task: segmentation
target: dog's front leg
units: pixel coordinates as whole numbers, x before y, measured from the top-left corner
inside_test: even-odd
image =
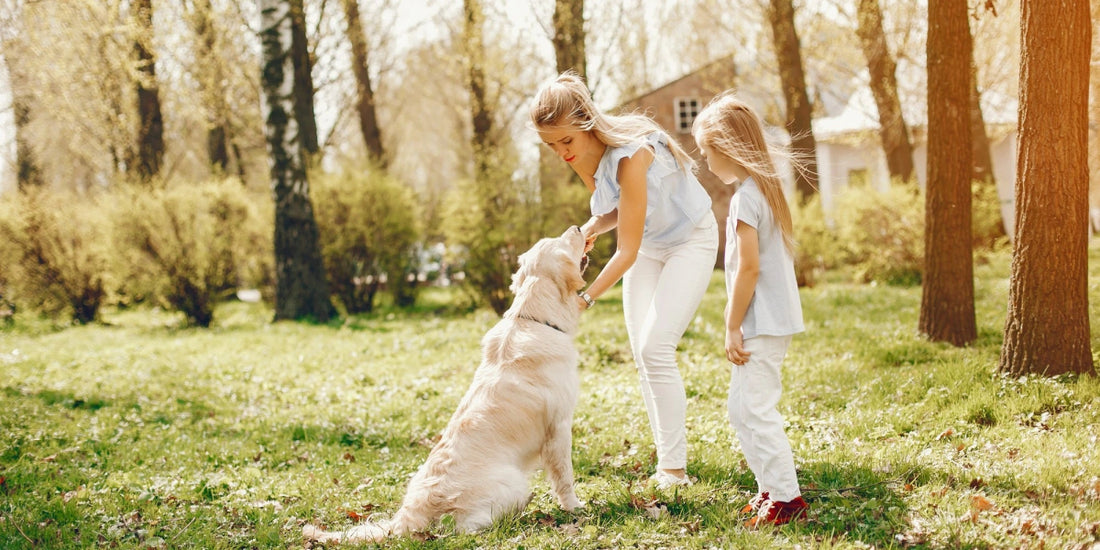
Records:
[[[543,446],[541,454],[542,460],[553,490],[561,507],[569,512],[584,505],[576,496],[574,486],[574,475],[571,457],[572,438],[571,429],[571,419],[566,419],[557,423],[548,430],[547,438]]]

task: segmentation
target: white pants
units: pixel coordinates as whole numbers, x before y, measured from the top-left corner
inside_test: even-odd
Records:
[[[709,221],[695,229],[689,241],[668,250],[641,250],[634,264],[625,275],[623,281],[623,304],[626,327],[639,374],[642,395],[657,449],[658,469],[684,469],[687,461],[686,418],[686,394],[676,360],[676,350],[681,337],[694,316],[712,276],[718,248],[717,225],[712,215]]]
[[[745,349],[752,354],[745,365],[730,364],[732,371],[728,403],[729,421],[737,434],[746,460],[757,481],[759,492],[768,492],[771,500],[786,502],[800,496],[791,447],[784,429],[784,420],[777,408],[782,392],[781,365],[793,336],[762,336],[744,340]]]

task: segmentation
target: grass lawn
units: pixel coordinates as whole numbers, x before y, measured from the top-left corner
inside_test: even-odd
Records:
[[[583,510],[571,515],[558,509],[541,474],[534,479],[535,498],[523,513],[477,535],[458,535],[447,521],[425,536],[388,541],[386,548],[1098,548],[1100,542],[1100,382],[1095,378],[1006,378],[995,373],[1008,294],[1008,257],[998,256],[976,267],[979,341],[964,350],[928,342],[916,334],[921,288],[853,285],[837,278],[801,292],[808,331],[796,337],[785,366],[783,411],[810,513],[807,521],[774,529],[746,531],[736,513],[756,489],[725,417],[728,366],[720,356],[724,283],[716,272],[702,308],[681,345],[681,369],[688,390],[689,472],[699,482],[675,492],[657,492],[644,484],[656,461],[615,292],[585,315],[580,336],[582,391],[575,419],[573,455]],[[107,312],[106,324],[60,329],[26,315],[0,333],[0,548],[302,548],[301,527],[307,521],[342,529],[374,514],[387,518],[397,509],[407,482],[452,414],[479,361],[478,340],[497,318],[489,311],[456,312],[451,293],[433,289],[417,313],[381,313],[327,326],[268,322],[273,313],[263,305],[227,304],[216,311],[214,328],[178,329],[179,316],[157,311]],[[1100,252],[1093,246],[1089,287],[1094,351],[1100,349]]]

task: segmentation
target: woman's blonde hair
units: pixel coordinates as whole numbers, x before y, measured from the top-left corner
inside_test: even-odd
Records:
[[[603,143],[611,147],[620,147],[637,141],[654,132],[659,132],[667,136],[667,132],[650,117],[638,114],[616,115],[605,114],[597,108],[583,79],[570,69],[540,87],[530,108],[530,123],[536,130],[555,129],[570,127],[583,131],[590,131]],[[690,173],[694,167],[694,160],[675,139],[667,138],[668,146],[679,166]]]
[[[767,202],[780,229],[785,247],[793,256],[796,243],[794,239],[792,216],[783,190],[781,177],[775,167],[759,117],[751,107],[727,91],[717,96],[698,114],[693,123],[692,133],[699,147],[706,146],[716,153],[728,157],[742,166],[757,184]]]

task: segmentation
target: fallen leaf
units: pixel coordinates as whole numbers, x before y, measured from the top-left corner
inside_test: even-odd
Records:
[[[945,439],[952,436],[954,434],[953,430],[949,428],[937,436],[936,439],[937,441]]]
[[[981,512],[990,510],[994,507],[993,503],[983,496],[979,495],[975,495],[970,497],[970,506],[969,519],[971,523],[976,523],[981,513]]]

